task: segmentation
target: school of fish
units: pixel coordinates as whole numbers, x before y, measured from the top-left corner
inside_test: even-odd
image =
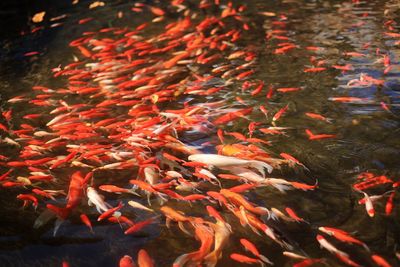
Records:
[[[275,57],[284,57],[300,49],[308,51],[311,63],[302,70],[306,76],[332,70],[350,72],[355,68],[345,60],[367,56],[387,74],[397,65],[383,49],[368,55],[357,51],[343,52],[341,64],[327,61],[317,53],[325,47],[303,47],[293,41],[285,27],[288,19],[285,15],[261,10],[256,14],[246,14],[246,4],[219,0],[169,0],[164,3],[135,2],[129,11],[146,15],[150,21],[141,24],[87,30],[79,39],[69,40],[74,61],[52,69],[53,77],[64,84],[59,89],[37,84],[30,93],[13,96],[1,110],[2,143],[9,149],[1,155],[0,191],[11,190],[25,209],[34,209],[39,215],[33,227],[37,229],[54,222],[54,236],[62,228],[65,221],[73,220],[95,235],[97,224],[119,224],[123,233],[133,237],[151,225],[184,233],[198,248],[178,256],[169,266],[217,266],[222,257],[231,262],[231,266],[258,265],[275,265],[269,258],[271,251],[260,250],[260,239],[263,247],[276,247],[292,266],[396,266],[395,262],[380,255],[370,249],[367,242],[357,238],[357,234],[331,225],[319,225],[301,216],[302,211],[289,206],[279,209],[252,197],[253,192],[280,192],[283,200],[291,190],[300,190],[310,194],[319,189],[318,177],[287,179],[280,175],[281,168],[291,168],[297,173],[309,174],[309,169],[301,160],[302,155],[292,155],[284,151],[273,154],[269,148],[275,145],[269,137],[289,138],[292,128],[285,126],[285,118],[294,110],[290,103],[269,104],[276,95],[301,93],[305,87],[276,87],[257,77],[259,61],[257,48],[245,45],[246,34],[258,26],[251,20],[254,15],[270,25],[270,30],[265,31],[265,41]],[[352,188],[359,196],[358,204],[365,206],[366,217],[393,216],[400,180],[383,174],[365,171],[356,176]],[[137,255],[121,255],[116,267],[157,266],[157,253],[141,249]],[[284,234],[285,230],[299,227],[321,250],[321,254],[310,255]],[[384,112],[392,112],[390,103],[339,94],[328,99],[339,104],[371,104],[380,106]],[[385,80],[362,74],[344,83],[343,88],[363,88],[385,85]],[[301,130],[307,142],[324,142],[340,137],[334,132],[322,132],[317,127]],[[318,123],[332,124],[333,120],[313,109],[302,116]],[[400,44],[400,35],[392,26],[395,21],[385,21],[387,38]],[[237,94],[235,103],[208,98],[217,93]],[[38,113],[21,114],[13,112],[14,107],[37,106]],[[263,104],[252,106],[247,99],[264,97]],[[33,21],[38,24],[47,17],[42,11],[33,17]],[[205,141],[189,141],[196,135],[210,137]],[[100,8],[108,3],[94,2],[89,8]],[[86,18],[76,22],[83,26],[95,18]],[[140,219],[130,215],[140,210],[145,217]],[[237,242],[235,251],[227,250],[230,242]],[[151,28],[156,24],[163,27],[162,33]],[[243,129],[235,127],[237,121],[248,126]],[[26,57],[38,56],[40,52],[29,52]],[[192,205],[199,205],[195,213],[190,212]],[[69,262],[60,260],[61,266],[70,266]],[[400,252],[392,257],[400,258]]]

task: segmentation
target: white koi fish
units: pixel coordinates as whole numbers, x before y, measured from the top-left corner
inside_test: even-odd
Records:
[[[193,154],[195,155],[190,155],[188,159],[192,161],[198,162],[214,166],[221,168],[228,168],[240,166],[247,167],[251,167],[257,169],[264,177],[265,175],[264,169],[265,167],[270,174],[274,168],[272,166],[264,162],[255,160],[248,160],[240,159],[233,157],[225,156],[214,154]]]
[[[97,211],[101,214],[106,211],[110,209],[111,206],[102,199],[104,198],[100,195],[98,193],[93,187],[88,187],[87,190],[88,204],[90,205],[94,204],[96,207]]]

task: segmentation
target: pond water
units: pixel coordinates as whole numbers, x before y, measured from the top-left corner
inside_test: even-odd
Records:
[[[221,152],[226,155],[244,159],[264,160],[275,167],[267,176],[317,187],[302,191],[289,185],[283,193],[271,181],[240,193],[256,206],[284,211],[288,206],[305,220],[298,222],[257,216],[291,247],[290,251],[307,257],[324,259],[320,266],[346,266],[345,262],[319,245],[316,236],[321,235],[360,266],[377,266],[370,255],[378,254],[393,266],[399,266],[400,222],[398,218],[400,198],[397,191],[400,172],[400,86],[400,1],[269,1],[261,0],[239,1],[192,1],[104,1],[104,6],[89,8],[93,1],[62,1],[58,4],[31,8],[26,21],[17,32],[4,31],[0,56],[1,122],[6,129],[2,129],[0,175],[13,171],[0,178],[0,266],[61,266],[63,260],[73,266],[117,266],[121,256],[129,255],[136,259],[139,249],[145,249],[158,266],[170,266],[180,255],[198,250],[201,243],[192,235],[197,224],[185,223],[191,234],[184,233],[173,221],[168,229],[161,206],[169,206],[190,216],[216,223],[204,208],[213,205],[233,229],[216,266],[248,266],[229,258],[232,253],[256,257],[245,251],[239,240],[246,237],[277,266],[291,266],[300,260],[282,255],[286,249],[263,233],[258,235],[248,226],[243,226],[233,211],[209,197],[198,201],[184,201],[172,196],[173,191],[185,196],[221,190],[217,182],[192,175],[198,171],[177,160],[168,159],[164,152],[189,162],[188,154]],[[56,216],[46,205],[65,206],[72,173],[94,173],[90,183],[113,208],[120,202],[124,203],[121,213],[137,223],[154,217],[154,221],[133,235],[124,235],[127,225],[98,220],[96,208],[88,205],[85,192],[54,234]],[[171,183],[168,190],[157,189],[165,202],[153,194],[148,203],[145,191],[138,189],[139,196],[128,193],[116,194],[99,190],[100,185],[114,185],[128,189],[132,188],[131,179],[148,180],[144,173],[146,166],[159,174],[153,186],[179,180],[166,178],[166,172],[173,169],[182,173],[187,181],[200,182],[196,191],[186,192]],[[370,248],[341,242],[317,229],[323,226],[345,230]],[[250,182],[242,177],[239,181],[219,178],[223,189]],[[375,210],[374,216],[368,216],[365,205],[358,202],[369,195]],[[359,183],[383,175],[387,180],[362,189]],[[20,194],[33,195],[40,201],[35,209],[29,200],[24,208]],[[151,213],[127,205],[131,199],[155,210]],[[82,213],[87,214],[93,225],[94,234],[79,220]],[[47,11],[42,22],[34,23],[29,18],[39,11]],[[232,174],[233,165],[228,168],[209,168],[215,174]],[[53,199],[34,194],[34,188],[55,194]],[[38,217],[47,215],[52,219],[35,228]],[[71,159],[54,168],[53,164],[69,155]],[[289,154],[299,161],[287,160],[281,153]],[[393,210],[387,207],[393,199]]]

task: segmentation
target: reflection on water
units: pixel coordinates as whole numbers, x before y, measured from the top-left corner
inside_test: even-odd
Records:
[[[359,173],[366,172],[387,176],[397,182],[399,175],[400,141],[398,137],[400,100],[399,95],[399,1],[271,1],[253,0],[246,2],[247,10],[243,11],[243,21],[227,20],[225,27],[233,30],[245,23],[249,26],[237,43],[226,40],[227,52],[247,51],[246,57],[255,55],[255,59],[245,70],[254,70],[249,82],[265,81],[262,93],[253,92],[254,86],[243,90],[246,78],[238,78],[239,72],[224,77],[215,70],[227,66],[239,68],[247,62],[240,58],[229,59],[225,53],[201,64],[188,60],[185,70],[172,74],[163,80],[168,85],[180,80],[186,87],[169,101],[159,104],[162,110],[182,108],[188,103],[201,107],[205,103],[223,100],[223,104],[204,108],[205,112],[197,117],[199,124],[180,133],[179,140],[206,153],[216,153],[217,128],[248,135],[250,121],[258,122],[253,137],[269,141],[271,145],[257,144],[277,159],[282,152],[292,155],[309,169],[283,167],[274,174],[279,177],[313,185],[318,179],[318,189],[311,191],[291,190],[283,194],[274,188],[260,187],[245,194],[248,199],[259,206],[283,210],[288,206],[309,223],[297,224],[268,221],[282,238],[294,246],[294,251],[315,258],[326,258],[326,265],[337,266],[344,263],[320,248],[315,240],[318,226],[333,226],[349,232],[365,242],[373,252],[383,256],[395,266],[399,263],[395,256],[399,242],[398,197],[394,198],[394,209],[389,217],[384,214],[388,194],[374,202],[376,213],[374,219],[367,216],[364,205],[357,204],[364,195],[352,189]],[[44,209],[44,204],[36,210],[31,207],[21,208],[22,202],[14,197],[27,190],[11,187],[1,189],[0,204],[0,266],[60,266],[63,259],[73,266],[115,266],[123,255],[135,255],[144,247],[160,266],[171,265],[178,256],[197,249],[198,243],[174,226],[169,229],[165,226],[163,217],[133,236],[125,235],[118,224],[95,223],[93,235],[80,221],[79,214],[84,211],[90,218],[98,218],[95,208],[84,205],[63,224],[55,237],[53,221],[33,230],[34,222]],[[40,84],[49,88],[65,88],[68,76],[53,78],[55,68],[68,65],[81,56],[76,48],[68,44],[84,35],[96,38],[119,38],[118,34],[97,31],[101,29],[113,28],[128,32],[145,22],[154,20],[152,12],[134,13],[134,4],[120,1],[108,1],[105,6],[89,10],[88,1],[51,10],[48,18],[67,15],[52,22],[48,19],[38,26],[31,23],[21,36],[3,41],[0,88],[3,111],[11,107],[14,114],[26,115],[43,113],[41,105],[9,104],[7,99],[21,95],[29,99],[36,95],[31,88]],[[245,237],[255,243],[260,251],[278,266],[291,266],[295,261],[282,255],[282,249],[264,236],[260,236],[241,226],[236,217],[228,211],[221,208],[221,212],[232,225],[234,231],[217,266],[232,266],[231,253],[244,253],[238,239]],[[164,34],[164,26],[175,21],[182,15],[164,2],[147,1],[168,11],[164,21],[154,22],[140,33],[146,39]],[[108,183],[123,187],[132,177],[139,175],[135,172],[109,171],[96,174],[96,186]],[[255,110],[245,118],[215,126],[209,122],[229,111],[247,108],[252,105]],[[352,260],[366,266],[372,265],[369,252],[349,244],[333,243],[351,255]],[[222,13],[218,7],[198,9],[198,1],[184,1],[194,15],[192,20],[198,23],[208,17]],[[204,217],[204,202],[187,203],[170,201],[168,205],[194,216]],[[69,176],[76,167],[54,171],[57,180],[48,188],[66,191]],[[286,105],[288,109],[276,122],[276,127],[286,127],[281,134],[265,134],[258,129],[270,127],[271,118]],[[104,193],[106,200],[115,207],[119,200],[127,201],[132,199],[146,205],[146,199],[133,196]],[[67,95],[58,98],[72,104],[80,104],[83,99],[94,105],[96,101],[85,96]],[[145,211],[127,210],[123,214],[137,222],[151,217]],[[2,154],[16,160],[19,152],[9,145],[2,144]],[[143,64],[151,68],[172,55],[166,52]],[[381,195],[393,188],[385,185],[366,191],[371,195]],[[122,107],[117,107],[106,116],[119,118],[127,111]],[[37,123],[38,128],[44,127],[51,117],[47,112]],[[54,203],[65,205],[64,196],[59,195],[56,201],[46,199],[45,204]],[[186,78],[194,73],[203,75],[201,83]],[[195,92],[201,88],[212,89],[216,92],[202,95]],[[304,113],[322,114],[325,119],[311,118]],[[320,134],[335,135],[335,138],[312,138]],[[25,121],[21,119],[10,126],[15,130]],[[154,41],[154,50],[166,44],[162,41]],[[229,143],[239,143],[235,137],[226,134]],[[160,203],[153,199],[152,208],[158,212]],[[29,171],[21,170],[15,177],[29,175]],[[209,184],[199,190],[204,193],[212,189]],[[340,97],[353,97],[344,101],[331,101]],[[236,185],[228,181],[223,181],[226,188]],[[111,150],[123,145],[118,143],[106,148]],[[265,106],[269,113],[260,112],[259,106]],[[4,173],[9,169],[5,163],[0,172]],[[66,151],[53,150],[53,156]],[[214,79],[206,79],[210,74],[215,75]],[[114,62],[116,70],[122,66]],[[31,52],[39,52],[32,56],[26,54]],[[234,1],[234,6],[240,5],[239,1]],[[203,59],[214,54],[204,54]],[[86,18],[94,18],[82,24]]]

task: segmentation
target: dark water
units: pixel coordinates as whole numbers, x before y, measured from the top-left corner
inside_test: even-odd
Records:
[[[233,108],[264,105],[269,111],[269,120],[260,112],[254,112],[249,116],[219,127],[228,131],[246,134],[249,121],[259,122],[262,128],[270,126],[271,116],[288,103],[288,111],[276,122],[276,126],[289,127],[284,135],[265,135],[256,130],[254,136],[271,142],[271,146],[261,146],[275,157],[284,152],[297,157],[308,169],[283,167],[273,172],[274,176],[310,184],[318,183],[318,189],[311,191],[292,190],[282,193],[272,188],[259,188],[246,194],[249,200],[258,205],[281,210],[289,206],[310,224],[285,224],[270,222],[282,231],[282,235],[296,245],[296,252],[315,258],[325,258],[327,267],[344,265],[328,252],[320,248],[315,239],[319,226],[332,226],[346,231],[366,243],[374,254],[380,254],[394,266],[399,266],[396,254],[400,242],[399,199],[396,194],[392,215],[385,215],[386,196],[374,202],[376,216],[369,218],[364,207],[356,202],[364,196],[352,189],[358,174],[366,171],[398,181],[400,169],[399,109],[400,105],[399,68],[400,37],[394,37],[384,33],[400,33],[400,1],[361,1],[357,3],[349,1],[268,1],[255,0],[251,1],[234,1],[234,6],[246,5],[243,17],[250,28],[235,45],[238,50],[250,51],[256,54],[257,59],[252,67],[255,71],[250,80],[261,80],[266,83],[263,92],[254,96],[241,89],[242,82],[235,81],[225,89],[209,96],[188,95],[164,104],[166,109],[181,106],[184,101],[193,98],[195,103],[223,100]],[[22,202],[14,197],[27,189],[15,188],[0,188],[0,266],[60,266],[64,259],[72,266],[116,266],[123,255],[135,257],[142,247],[154,258],[157,266],[170,266],[179,255],[197,250],[199,243],[175,227],[168,229],[162,216],[135,236],[125,235],[118,224],[94,223],[94,235],[79,221],[79,213],[73,214],[53,237],[54,224],[50,223],[38,229],[33,229],[34,222],[45,208],[41,203],[36,211],[31,207],[21,208]],[[71,63],[80,52],[68,44],[85,33],[111,27],[132,29],[155,18],[151,12],[135,13],[130,10],[135,4],[131,1],[107,1],[105,6],[89,10],[89,1],[83,1],[75,5],[62,1],[56,6],[49,6],[18,13],[30,16],[39,11],[47,10],[46,19],[38,25],[45,27],[33,33],[29,33],[35,26],[28,18],[14,31],[3,31],[0,71],[1,102],[3,109],[12,108],[14,114],[43,113],[42,107],[6,103],[7,99],[23,94],[33,97],[32,86],[41,85],[51,88],[64,88],[67,78],[54,78],[51,69]],[[229,258],[230,253],[245,253],[238,240],[244,237],[254,242],[260,251],[274,262],[276,266],[291,266],[295,261],[282,255],[282,249],[265,236],[257,236],[248,228],[243,228],[229,211],[220,210],[235,229],[217,266],[240,266]],[[165,25],[178,19],[182,14],[172,12],[167,1],[147,3],[169,10],[164,21],[156,23],[143,32],[146,37],[161,34]],[[374,266],[369,253],[359,247],[329,240],[350,255],[353,260],[364,266]],[[197,131],[182,133],[184,143],[199,145],[208,141],[216,142],[216,128],[204,133]],[[194,216],[204,217],[204,203],[190,204],[170,201],[166,204]],[[109,171],[99,175],[97,185],[107,182],[118,184],[135,174]],[[201,21],[207,15],[220,15],[219,8],[199,9],[196,1],[188,1],[187,8],[197,14],[196,21]],[[67,190],[66,177],[72,173],[73,168],[65,168],[55,173],[61,177],[51,188]],[[301,87],[300,91],[283,93],[277,91],[269,100],[265,96],[269,86],[274,88]],[[123,214],[137,221],[149,218],[149,213],[128,209]],[[108,202],[114,206],[121,200],[128,201],[130,196],[104,193]],[[363,102],[344,103],[328,100],[340,96],[366,98]],[[309,140],[305,129],[309,129],[315,134],[335,134],[336,138]],[[382,185],[365,191],[370,195],[380,195],[392,189],[390,185]],[[372,83],[354,85],[364,74],[383,81],[381,85]],[[13,147],[3,144],[1,154],[16,159],[18,154]],[[283,42],[293,43],[296,47],[283,54],[274,54]],[[306,112],[318,113],[331,119],[331,123],[305,117]],[[78,208],[96,220],[96,210],[85,203]],[[316,67],[318,61],[323,61],[321,66],[327,69],[320,72],[303,72],[308,68]],[[330,66],[351,64],[352,70],[342,72]],[[391,69],[385,74],[383,55],[389,56]],[[200,148],[205,152],[215,153],[216,148],[212,145]],[[93,16],[92,21],[79,25],[78,20]],[[226,27],[234,29],[239,26],[229,19]],[[346,52],[361,52],[365,56],[349,56]],[[23,54],[38,50],[39,55],[28,57]],[[57,21],[51,22],[50,17],[68,15]],[[28,175],[17,170],[12,174],[16,177]],[[64,97],[75,104],[81,100],[77,99]],[[15,130],[21,122],[17,119],[12,126]],[[153,201],[153,207],[159,214],[157,201]],[[274,13],[270,16],[261,15],[260,11]],[[240,104],[236,97],[243,99],[247,105]],[[388,110],[383,109],[381,102],[387,104]],[[206,69],[212,67],[211,63],[202,67]],[[3,166],[1,174],[10,168]],[[316,51],[306,47],[320,47]],[[50,25],[61,22],[56,28]],[[122,12],[122,18],[118,18],[118,12]],[[146,202],[134,197],[136,201]]]

